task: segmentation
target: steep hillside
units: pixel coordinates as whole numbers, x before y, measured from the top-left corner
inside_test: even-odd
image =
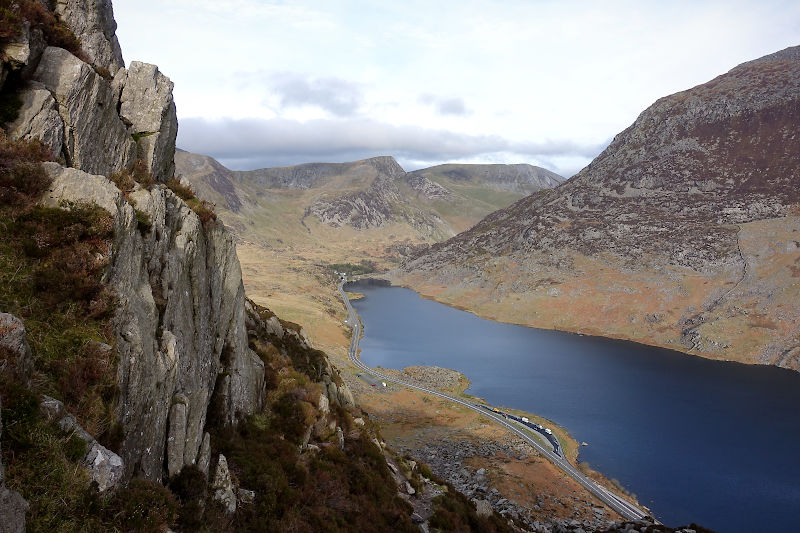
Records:
[[[471,229],[405,263],[395,274],[395,281],[446,302],[463,306],[494,318],[535,326],[626,338],[716,358],[800,368],[800,269],[800,137],[796,134],[800,116],[800,47],[794,47],[741,65],[703,85],[660,99],[648,109],[584,170],[555,189],[536,193],[489,216]]]
[[[133,61],[126,69],[117,40],[111,2],[18,0],[0,5],[0,344],[0,532],[27,531],[415,531],[435,524],[453,524],[467,531],[511,531],[509,523],[490,509],[481,516],[463,495],[431,476],[423,479],[419,465],[386,449],[376,427],[354,403],[352,393],[324,352],[314,348],[299,325],[285,321],[246,298],[233,237],[217,219],[211,207],[173,177],[177,123],[171,81],[154,66]]]
[[[304,324],[315,341],[327,349],[343,349],[348,343],[342,324],[345,317],[332,281],[334,269],[356,271],[386,270],[397,266],[402,259],[432,243],[443,240],[469,227],[492,211],[509,205],[529,192],[557,184],[563,179],[543,169],[527,165],[447,165],[406,173],[392,157],[377,157],[349,163],[316,163],[248,171],[230,171],[210,157],[179,151],[176,155],[177,172],[194,187],[200,197],[215,203],[221,219],[238,238],[238,250],[248,294],[287,318]]]

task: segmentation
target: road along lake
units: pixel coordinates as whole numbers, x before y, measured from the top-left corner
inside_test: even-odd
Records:
[[[663,522],[674,527],[694,522],[720,532],[796,531],[800,520],[800,373],[782,369],[715,361],[641,344],[498,323],[422,298],[409,289],[356,282],[344,286],[365,296],[352,302],[364,325],[360,356],[367,365],[398,369],[415,365],[439,366],[459,370],[472,381],[468,393],[485,399],[489,404],[525,410],[548,418],[568,430],[575,439],[590,444],[580,450],[580,459],[611,478],[616,478]]]

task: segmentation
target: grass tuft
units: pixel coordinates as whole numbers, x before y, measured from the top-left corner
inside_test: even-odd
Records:
[[[214,210],[214,204],[207,201],[198,199],[190,186],[182,184],[179,178],[172,178],[166,183],[167,187],[171,190],[180,198],[185,201],[190,208],[198,215],[204,228],[207,228],[217,220],[217,216]]]

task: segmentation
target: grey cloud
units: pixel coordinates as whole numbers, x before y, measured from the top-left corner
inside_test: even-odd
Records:
[[[451,98],[442,97],[427,93],[420,95],[419,100],[420,103],[434,106],[437,112],[442,115],[447,115],[466,116],[472,113],[467,107],[463,99],[455,97]]]
[[[583,146],[567,141],[550,141],[542,143],[519,143],[494,135],[468,135],[450,131],[426,129],[418,126],[396,126],[365,119],[318,120],[303,122],[281,119],[233,119],[211,120],[200,118],[181,119],[178,142],[180,147],[189,151],[213,156],[232,168],[247,169],[290,165],[314,161],[337,162],[350,161],[378,155],[392,155],[400,161],[429,162],[433,164],[460,159],[475,158],[496,159],[499,153],[514,158],[511,162],[556,160],[561,157],[586,158],[587,164],[604,146]]]
[[[283,107],[289,107],[311,105],[319,107],[337,116],[341,117],[354,115],[362,104],[363,98],[361,90],[358,85],[339,78],[307,78],[303,76],[291,73],[283,73],[270,76],[269,81],[272,91],[278,96]]]

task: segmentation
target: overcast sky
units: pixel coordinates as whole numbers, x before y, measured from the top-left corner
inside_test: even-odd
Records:
[[[800,1],[496,0],[298,0],[114,0],[117,32],[126,62],[138,60],[156,64],[174,81],[179,123],[178,147],[213,156],[232,169],[249,169],[316,161],[339,162],[392,154],[408,170],[446,162],[534,163],[568,176],[583,167],[657,98],[703,83],[745,61],[800,43]]]

